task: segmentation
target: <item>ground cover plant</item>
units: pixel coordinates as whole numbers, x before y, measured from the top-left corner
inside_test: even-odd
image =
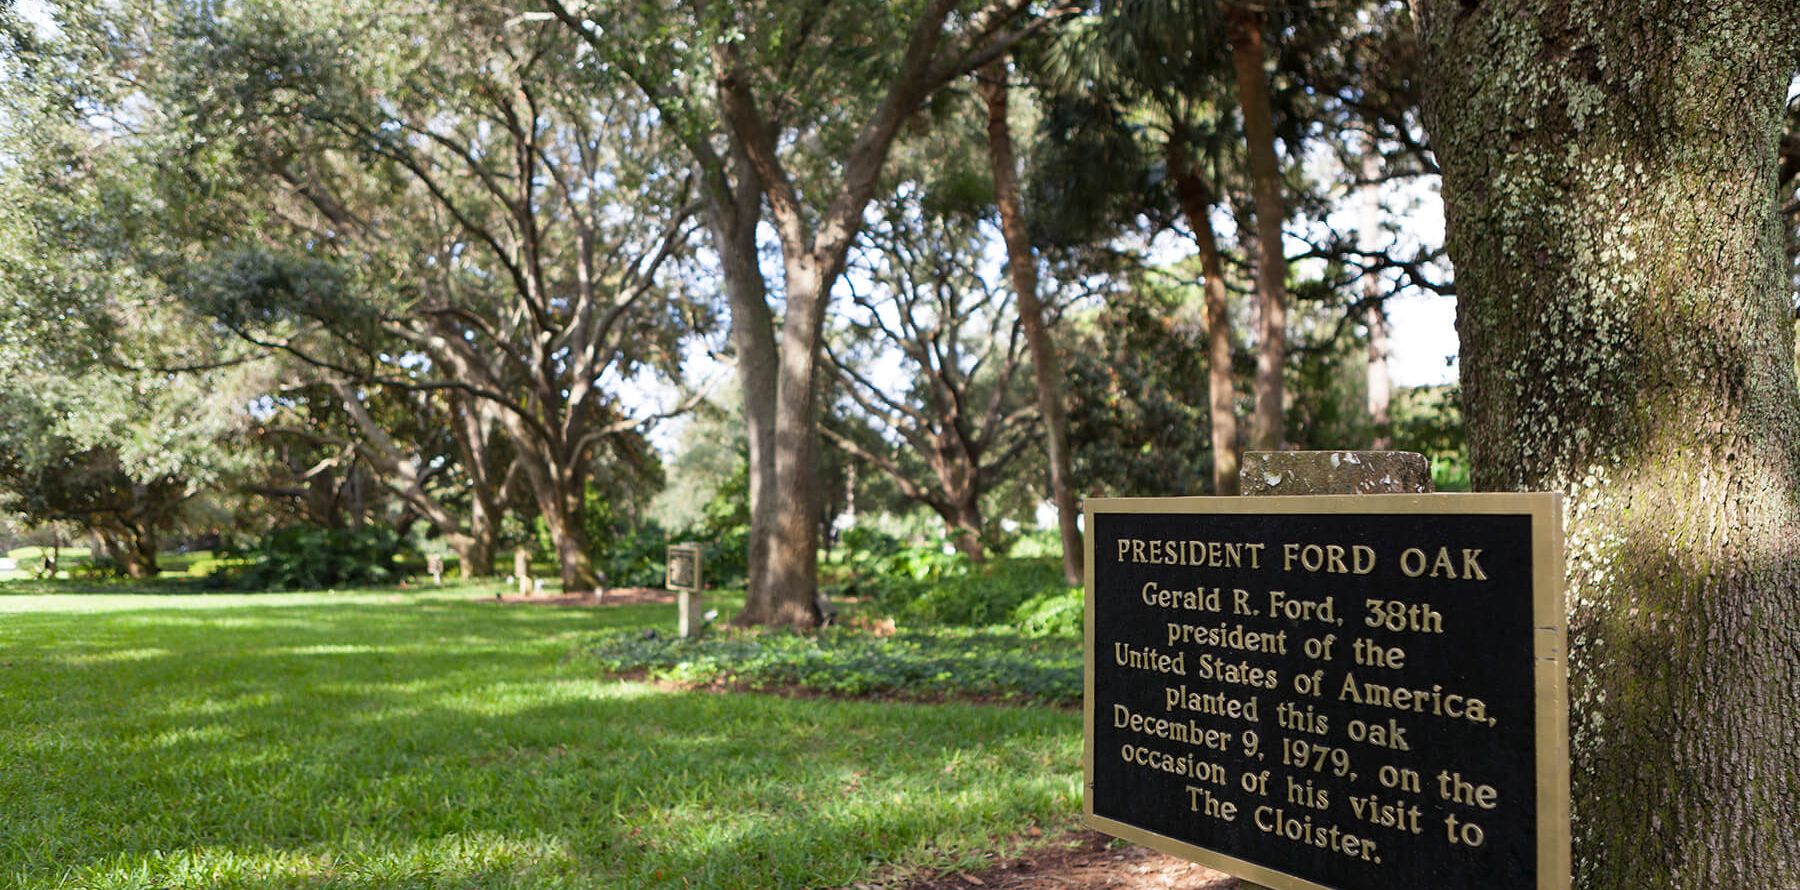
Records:
[[[1069,638],[1035,638],[1002,628],[979,629],[935,627],[883,635],[860,628],[829,628],[812,636],[787,632],[724,632],[686,639],[621,630],[603,634],[591,650],[594,658],[610,673],[638,673],[679,684],[732,686],[760,690],[802,690],[842,696],[877,696],[918,699],[969,698],[1077,706],[1082,696],[1081,641]]]
[[[1078,801],[1079,716],[1064,708],[903,703],[684,692],[608,677],[586,652],[598,633],[673,632],[673,607],[656,605],[569,609],[496,605],[490,589],[457,588],[444,592],[355,591],[337,594],[0,595],[0,884],[28,888],[251,887],[721,887],[846,885],[900,867],[969,863],[1027,825],[1066,825]]]

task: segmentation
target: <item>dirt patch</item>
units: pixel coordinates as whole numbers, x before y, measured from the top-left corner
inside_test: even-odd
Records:
[[[577,607],[593,607],[623,605],[656,604],[673,604],[677,601],[675,592],[653,588],[618,588],[608,590],[603,597],[598,597],[592,592],[540,596],[498,595],[495,600],[504,605],[527,605]]]
[[[1211,869],[1171,857],[1137,845],[1110,847],[1108,837],[1092,831],[1074,832],[1018,856],[1001,860],[986,868],[912,877],[895,882],[860,883],[852,885],[853,890],[1043,890],[1207,890],[1226,890],[1239,886],[1237,879]]]

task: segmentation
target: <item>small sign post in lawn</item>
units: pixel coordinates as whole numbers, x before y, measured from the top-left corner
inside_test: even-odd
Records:
[[[687,638],[697,631],[700,625],[702,578],[702,549],[697,543],[668,545],[666,552],[666,587],[678,593],[678,632],[680,637]]]

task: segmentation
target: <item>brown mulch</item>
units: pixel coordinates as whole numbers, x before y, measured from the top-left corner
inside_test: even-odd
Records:
[[[607,590],[604,597],[596,597],[593,592],[536,596],[522,596],[515,594],[507,594],[496,597],[497,601],[504,605],[532,605],[578,607],[588,607],[647,604],[675,604],[677,595],[671,591],[653,588],[616,588]]]
[[[1227,890],[1238,886],[1237,878],[1136,845],[1111,848],[1108,837],[1093,831],[1080,831],[980,870],[947,872],[917,877],[894,885],[856,884],[852,890],[870,890],[878,885],[900,890],[1108,890]]]

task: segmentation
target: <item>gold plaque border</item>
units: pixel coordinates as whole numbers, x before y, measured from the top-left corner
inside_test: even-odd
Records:
[[[1148,513],[1309,515],[1345,513],[1409,515],[1427,514],[1530,515],[1534,624],[1538,882],[1535,890],[1569,890],[1572,881],[1567,673],[1567,630],[1561,495],[1556,493],[1445,493],[1420,495],[1397,494],[1237,497],[1093,498],[1085,503],[1083,812],[1081,821],[1090,828],[1269,887],[1275,890],[1340,890],[1093,813],[1095,606],[1094,577],[1095,515]]]

